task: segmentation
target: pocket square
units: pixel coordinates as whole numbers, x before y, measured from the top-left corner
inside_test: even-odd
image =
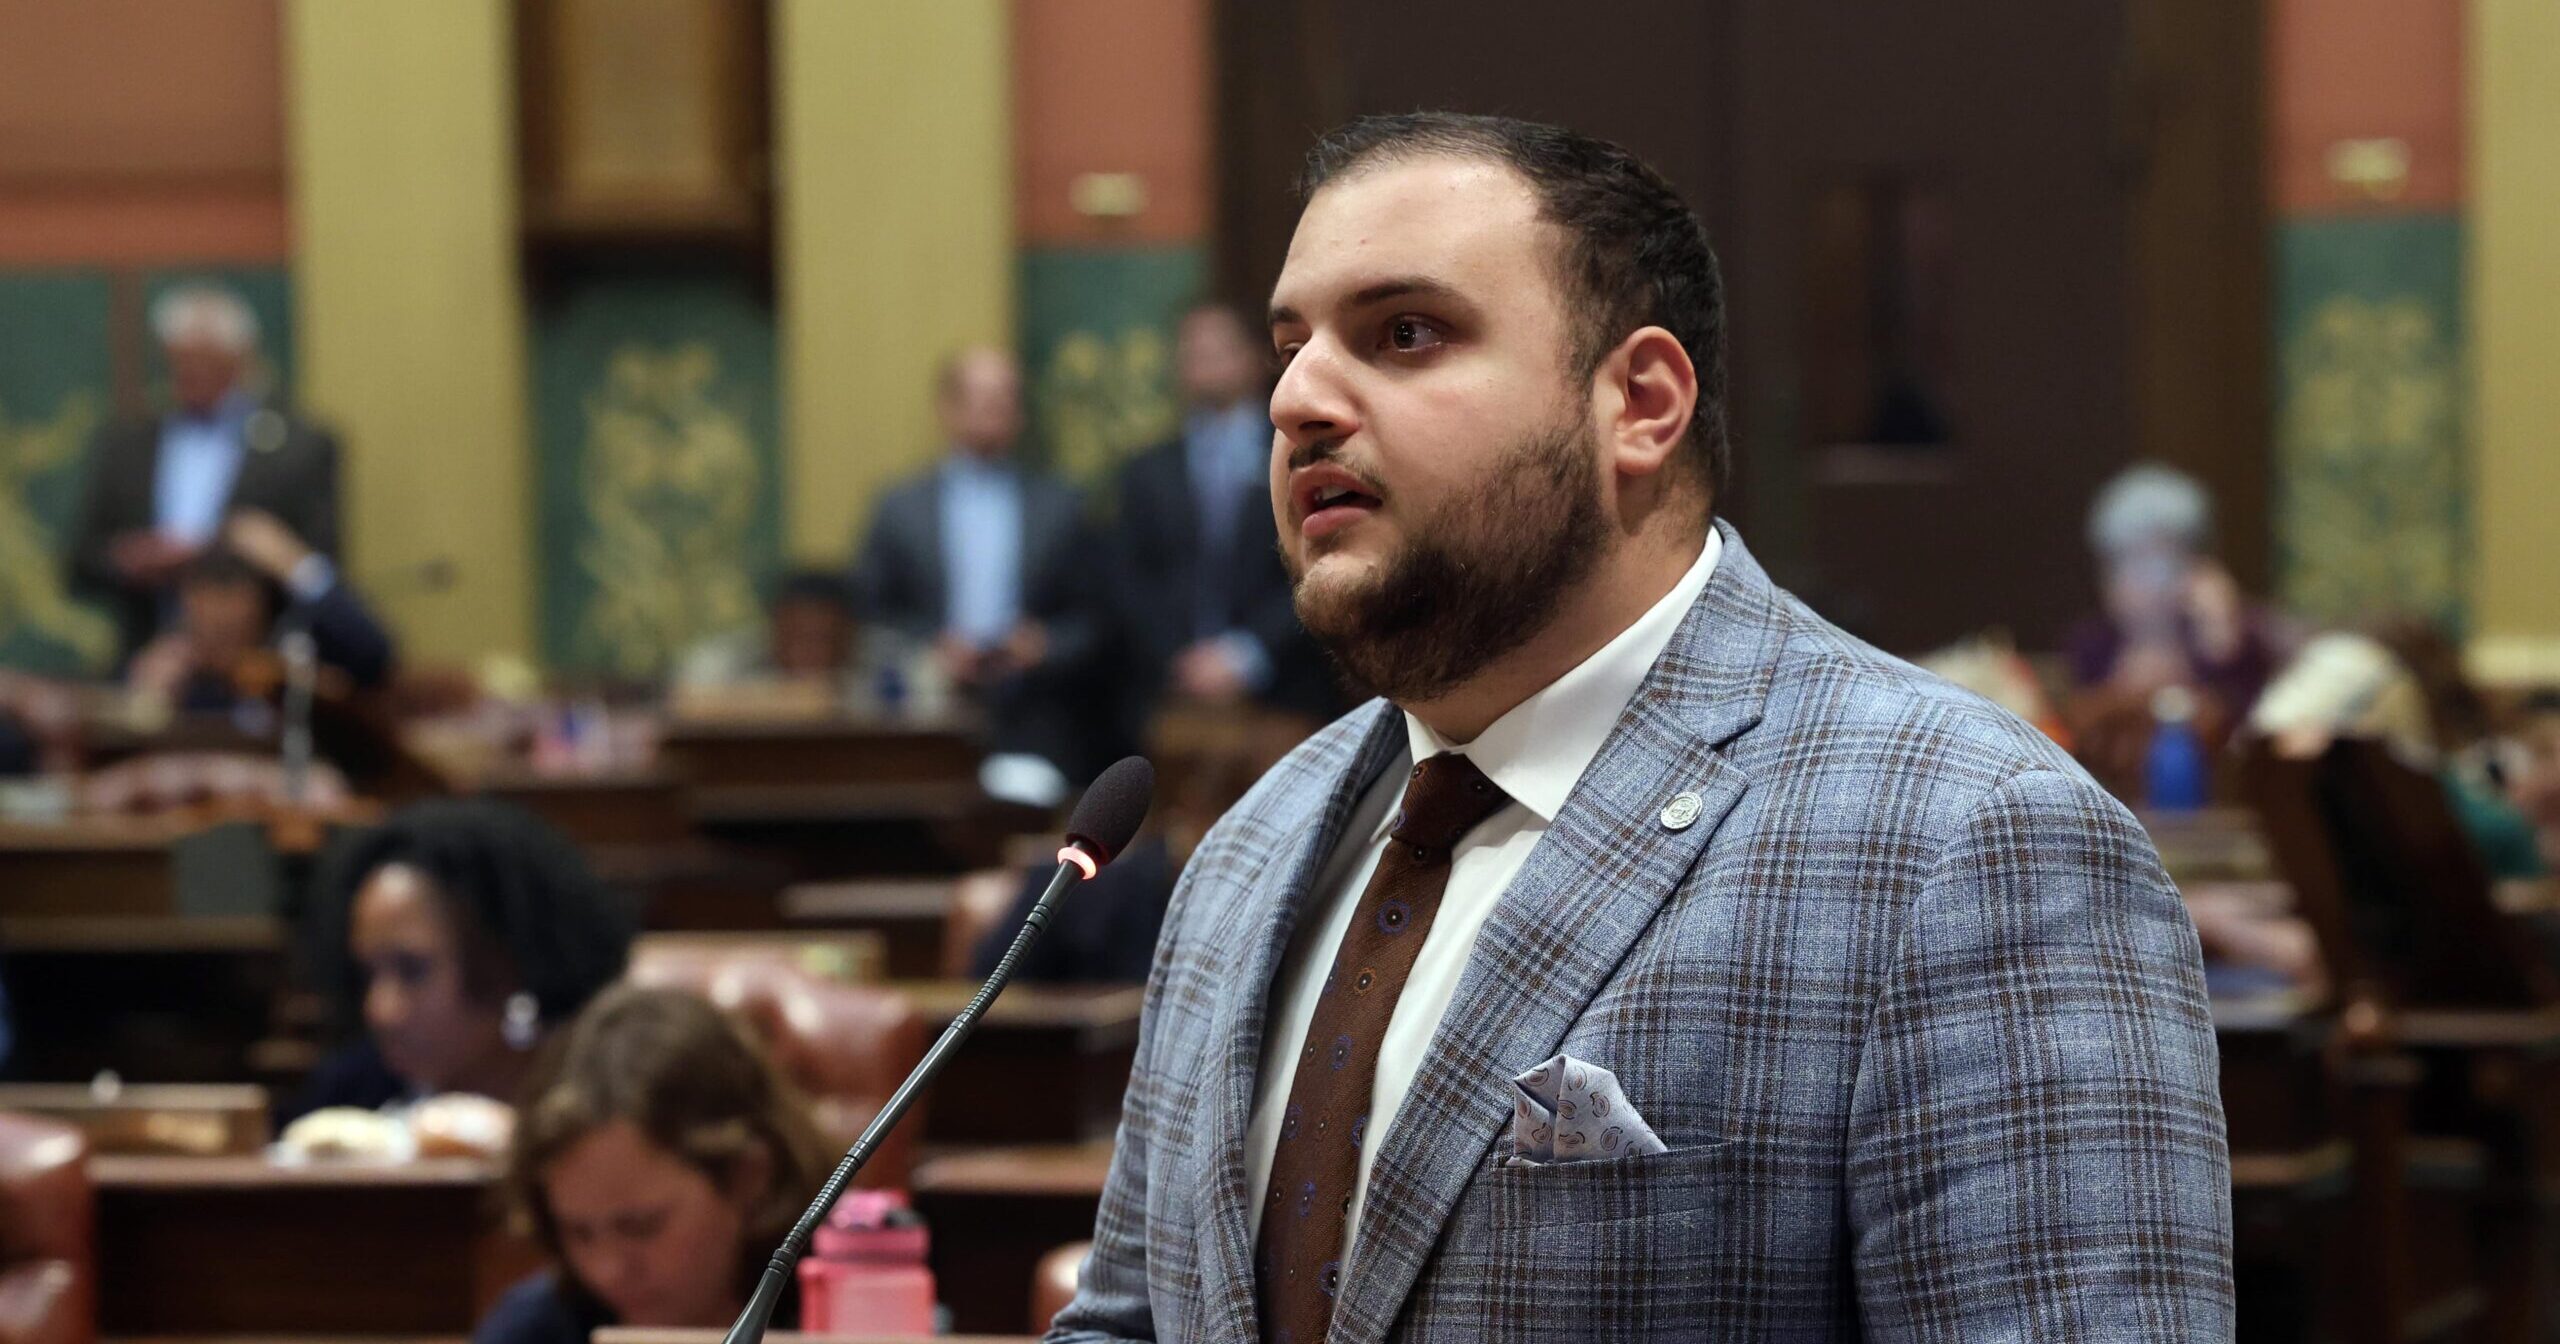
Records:
[[[1617,1078],[1606,1069],[1560,1053],[1549,1060],[1514,1077],[1514,1157],[1519,1160],[1546,1163],[1585,1161],[1665,1152],[1667,1148],[1624,1095]]]

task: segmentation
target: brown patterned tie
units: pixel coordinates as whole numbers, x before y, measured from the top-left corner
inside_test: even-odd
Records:
[[[1348,1216],[1371,1105],[1378,1047],[1445,890],[1457,841],[1510,800],[1470,760],[1456,753],[1441,753],[1416,766],[1384,854],[1362,893],[1317,1001],[1291,1085],[1262,1214],[1256,1273],[1261,1335],[1266,1344],[1319,1344],[1330,1325],[1348,1233]]]

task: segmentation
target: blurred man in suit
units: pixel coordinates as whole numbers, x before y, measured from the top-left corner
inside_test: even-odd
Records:
[[[1011,354],[979,346],[953,355],[938,376],[937,406],[947,447],[940,463],[885,493],[858,549],[855,578],[864,616],[931,645],[945,679],[985,706],[995,751],[1044,759],[1070,780],[1087,777],[1099,767],[1097,722],[1110,716],[1091,712],[1089,676],[1102,638],[1105,564],[1073,486],[1014,460],[1024,423],[1019,369]]]
[[[175,620],[175,580],[220,533],[226,517],[250,508],[271,515],[316,552],[334,560],[340,552],[338,442],[328,430],[261,401],[250,385],[258,354],[258,320],[244,299],[218,286],[172,288],[151,307],[151,325],[167,359],[173,405],[155,420],[106,426],[91,444],[87,482],[68,545],[69,587],[109,607],[118,623],[121,662]]]
[[[1052,1341],[1476,1344],[1480,1341],[2227,1340],[2232,1330],[2228,1165],[2213,1032],[2193,926],[2137,822],[2031,725],[1846,636],[1775,585],[1716,509],[1725,478],[1722,284],[1702,226],[1663,177],[1621,149],[1565,130],[1504,119],[1420,114],[1360,120],[1319,142],[1268,316],[1279,356],[1269,485],[1301,617],[1377,699],[1297,747],[1225,815],[1186,865],[1166,912],[1091,1257]]]
[[[1121,614],[1140,673],[1127,687],[1140,705],[1139,726],[1168,694],[1215,706],[1251,703],[1298,712],[1321,723],[1344,708],[1330,662],[1296,617],[1279,551],[1265,482],[1272,432],[1263,377],[1268,359],[1233,308],[1205,304],[1184,315],[1177,337],[1177,372],[1186,409],[1182,435],[1135,457],[1122,472],[1114,528],[1121,568]]]

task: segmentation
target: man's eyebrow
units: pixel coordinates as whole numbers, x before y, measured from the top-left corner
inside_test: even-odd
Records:
[[[1381,280],[1363,287],[1350,295],[1347,302],[1350,307],[1361,308],[1392,299],[1418,297],[1457,301],[1463,299],[1452,286],[1428,276],[1404,276]],[[1275,304],[1268,311],[1268,324],[1273,327],[1303,322],[1302,316],[1296,310],[1285,305]]]

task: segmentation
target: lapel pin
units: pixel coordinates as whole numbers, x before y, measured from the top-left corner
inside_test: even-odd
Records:
[[[1699,795],[1692,791],[1683,791],[1675,796],[1660,813],[1660,822],[1667,829],[1674,831],[1684,830],[1697,821],[1703,810],[1703,802]]]

